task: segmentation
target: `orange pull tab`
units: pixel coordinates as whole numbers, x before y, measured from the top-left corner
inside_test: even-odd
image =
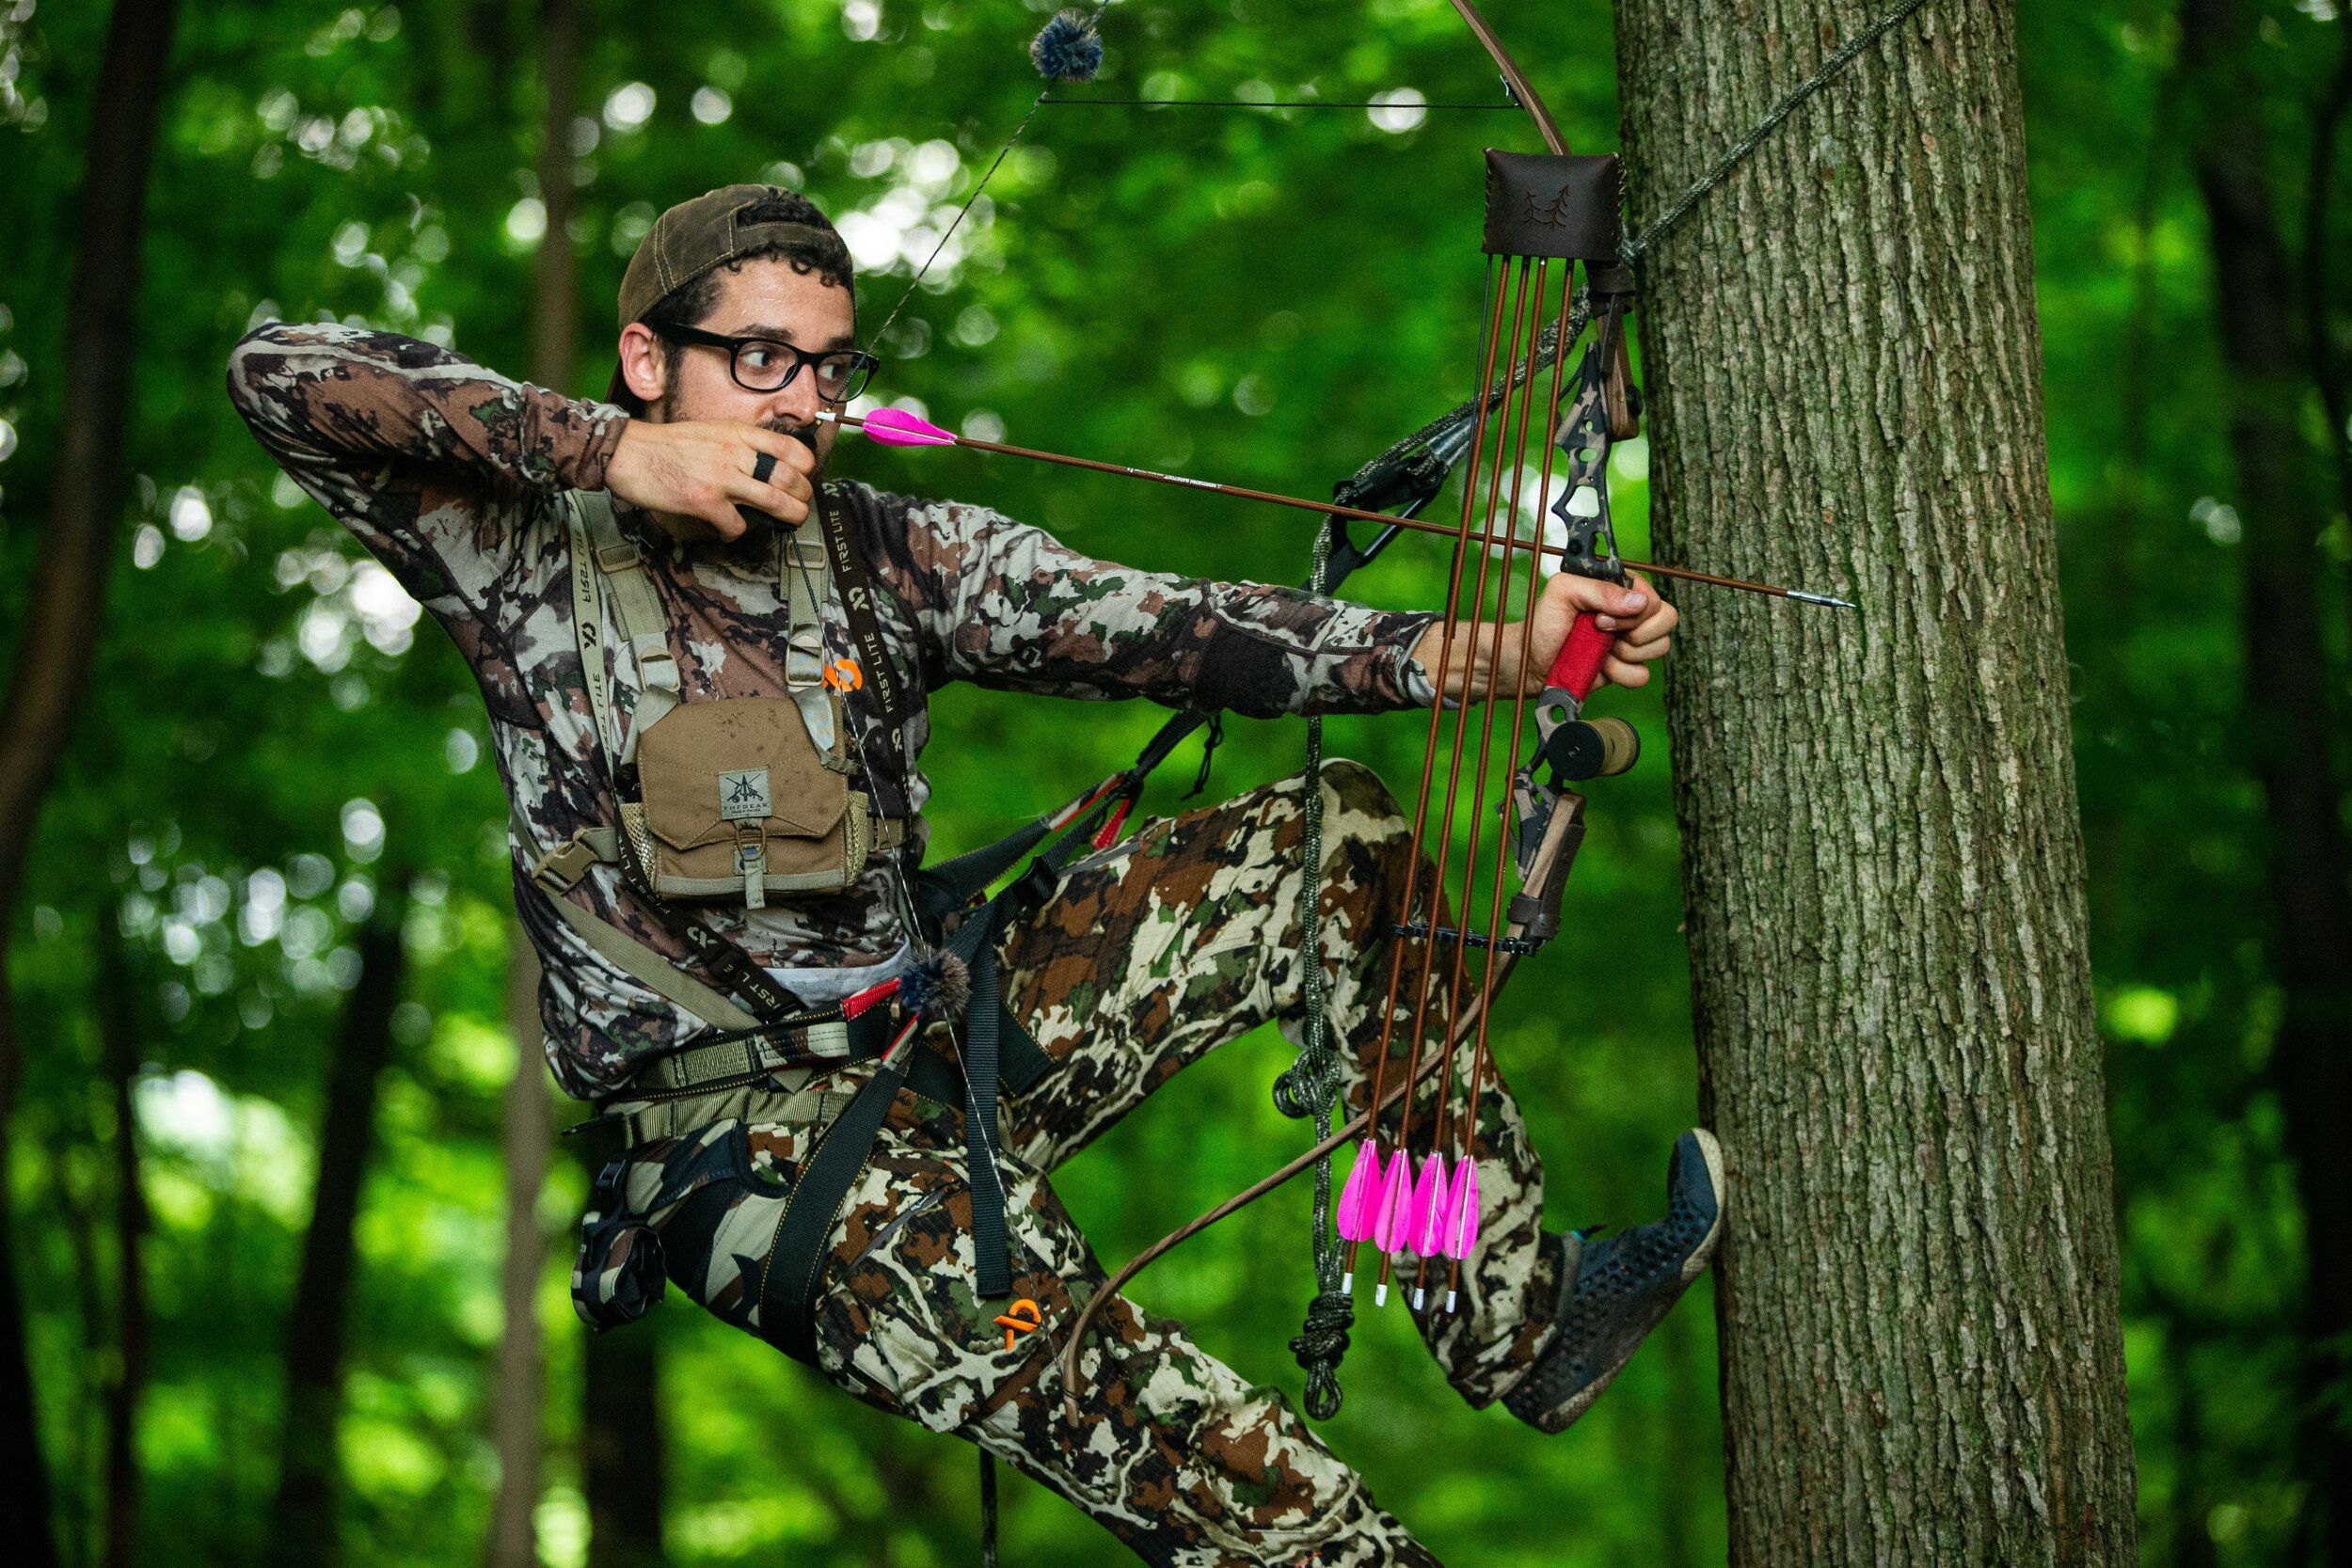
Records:
[[[1014,1348],[1017,1338],[1041,1326],[1041,1311],[1037,1303],[1029,1298],[1020,1298],[1013,1302],[1004,1313],[993,1320],[995,1324],[1004,1328],[1006,1348],[1009,1352]]]

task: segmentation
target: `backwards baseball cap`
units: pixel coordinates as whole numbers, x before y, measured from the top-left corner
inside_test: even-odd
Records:
[[[799,194],[780,186],[736,182],[671,207],[660,215],[630,259],[618,294],[618,325],[643,320],[660,301],[697,277],[751,253],[777,246],[836,247],[843,244],[837,231],[818,215],[815,222],[748,221],[747,214],[762,205]],[[608,389],[608,401],[618,402],[626,389],[617,365]]]

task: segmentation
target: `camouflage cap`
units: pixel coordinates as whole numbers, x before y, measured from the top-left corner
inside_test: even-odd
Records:
[[[743,214],[762,201],[797,194],[779,186],[736,182],[675,205],[661,214],[636,250],[626,270],[618,297],[618,325],[624,327],[645,317],[661,300],[693,279],[749,252],[776,245],[840,245],[840,234],[827,222],[742,222]],[[608,389],[608,401],[619,403],[625,385],[617,366]]]

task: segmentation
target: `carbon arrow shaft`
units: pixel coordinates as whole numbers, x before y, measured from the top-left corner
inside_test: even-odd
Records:
[[[877,431],[887,431],[894,445],[955,446],[1241,499],[1330,516],[1362,520],[1451,537],[1459,536],[1456,527],[1258,489],[959,435],[930,427],[937,436],[912,438],[899,425],[877,424]],[[1653,562],[1626,560],[1625,567],[1658,576],[1831,608],[1857,609],[1851,602],[1834,596]],[[1491,531],[1477,539],[1483,544],[1515,549],[1534,548],[1539,555],[1559,557],[1560,547],[1494,534]],[[857,416],[819,410],[817,417],[850,429],[864,429],[868,421]]]

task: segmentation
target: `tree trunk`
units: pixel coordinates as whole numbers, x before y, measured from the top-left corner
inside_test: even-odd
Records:
[[[490,1568],[533,1568],[538,1560],[534,1516],[541,1491],[545,1368],[536,1298],[548,1251],[537,1211],[550,1155],[553,1123],[536,1007],[541,967],[518,924],[511,926],[507,1015],[516,1046],[516,1069],[505,1095],[502,1139],[506,1171],[506,1254],[501,1278],[503,1326],[498,1351],[493,1396],[493,1443],[501,1465],[486,1556]]]
[[[569,227],[576,210],[575,160],[571,147],[580,40],[579,0],[540,0],[540,53],[545,89],[537,172],[547,227],[536,255],[532,325],[533,380],[543,387],[571,395],[577,357],[578,264]]]
[[[590,1520],[588,1568],[660,1568],[665,1560],[662,1533],[666,1491],[666,1449],[660,1422],[656,1323],[641,1322],[617,1330],[588,1334],[584,1344],[580,1467]]]
[[[103,612],[104,589],[129,480],[125,451],[148,179],[175,19],[176,0],[116,0],[96,87],[74,269],[67,307],[61,432],[49,509],[27,615],[0,711],[0,948],[8,943],[40,805],[71,730]],[[0,963],[0,1475],[10,1477],[10,1556],[26,1568],[53,1568],[57,1561],[16,1270],[6,1178],[12,1165],[8,1123],[24,1066],[6,966]]]
[[[113,1160],[116,1204],[116,1362],[106,1385],[102,1544],[102,1568],[131,1568],[139,1558],[140,1473],[136,1448],[139,1406],[149,1370],[149,1319],[142,1243],[149,1227],[149,1212],[144,1198],[134,1094],[142,1052],[134,1006],[135,984],[117,931],[102,921],[102,982],[98,1008],[106,1077],[114,1114]]]
[[[2182,8],[2181,50],[2193,84],[2193,162],[2207,217],[2225,380],[2217,390],[2228,417],[2245,555],[2244,649],[2247,705],[2244,743],[2267,804],[2272,959],[2283,1003],[2270,1058],[2304,1216],[2309,1289],[2301,1443],[2296,1447],[2329,1562],[2352,1562],[2352,1442],[2340,1415],[2352,1319],[2352,1150],[2342,1132],[2352,1116],[2352,998],[2344,965],[2352,949],[2352,864],[2340,813],[2344,795],[2330,757],[2329,674],[2316,588],[2322,563],[2318,541],[2330,523],[2328,495],[2318,476],[2328,458],[2305,437],[2301,414],[2313,392],[2285,242],[2265,183],[2266,151],[2260,117],[2250,113],[2252,24],[2233,0],[2188,0]]]
[[[1728,1233],[1718,1274],[1730,1558],[1733,1564],[2121,1564],[2135,1561],[2134,1482],[2121,1349],[2111,1169],[2093,1014],[2042,412],[2014,39],[2008,7],[1938,7],[1915,14],[1777,133],[1645,261],[1640,311],[1652,427],[1653,511],[1661,559],[1855,596],[1861,617],[1694,593],[1668,689],[1704,1108],[1729,1158]],[[1618,0],[1620,67],[1638,226],[1879,8],[1857,0],[1761,0],[1736,8]]]
[[[553,1118],[537,1014],[540,965],[519,923],[510,923],[507,1016],[516,1049],[516,1069],[504,1100],[502,1142],[506,1171],[507,1248],[501,1280],[503,1324],[495,1374],[492,1437],[501,1464],[486,1555],[490,1568],[532,1568],[538,1559],[534,1517],[541,1488],[545,1369],[535,1298],[548,1250],[537,1210],[550,1156]],[[569,390],[576,356],[577,264],[568,230],[575,191],[570,136],[579,49],[579,21],[575,0],[541,0],[540,37],[544,93],[538,169],[548,225],[536,262],[532,379],[552,389]]]
[[[330,1060],[318,1143],[318,1181],[287,1327],[287,1388],[279,1485],[273,1517],[269,1561],[278,1568],[331,1568],[342,1560],[338,1511],[340,1485],[338,1433],[347,1335],[347,1307],[356,1262],[355,1225],[373,1143],[373,1124],[380,1076],[391,1054],[390,1017],[405,986],[405,957],[401,928],[405,901],[405,881],[387,875],[375,913],[359,934],[360,977],[348,996]]]

